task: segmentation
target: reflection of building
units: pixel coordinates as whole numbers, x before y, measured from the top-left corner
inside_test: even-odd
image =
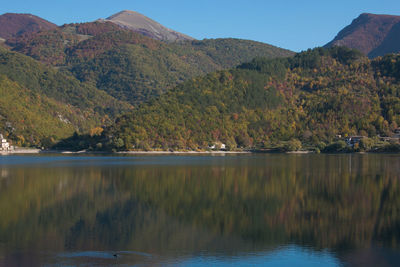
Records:
[[[7,151],[11,150],[11,148],[9,142],[7,142],[7,140],[2,136],[4,135],[0,134],[1,145],[0,150],[3,151]]]
[[[0,167],[0,178],[7,178],[9,175],[9,170],[7,169],[1,169]]]

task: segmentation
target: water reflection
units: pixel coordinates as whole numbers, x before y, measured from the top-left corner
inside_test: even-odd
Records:
[[[198,266],[205,265],[226,266],[240,264],[286,265],[292,262],[306,266],[321,264],[333,266],[344,264],[355,266],[381,261],[383,266],[395,266],[400,259],[398,251],[400,242],[400,192],[399,181],[400,157],[393,155],[259,155],[255,156],[195,157],[178,156],[174,157],[2,157],[0,161],[0,265],[11,266],[53,264],[77,265],[89,263],[99,265],[126,264]]]

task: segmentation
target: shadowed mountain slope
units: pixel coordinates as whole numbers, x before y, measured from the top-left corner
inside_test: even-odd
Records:
[[[58,26],[54,24],[39,17],[29,14],[23,14],[7,13],[0,16],[0,38],[7,39],[13,37],[18,36],[24,33],[28,33],[37,32],[41,30],[46,30],[53,29]]]
[[[346,47],[359,50],[365,54],[372,58],[390,53],[396,53],[400,52],[400,16],[384,15],[378,15],[366,13],[362,14],[349,25],[339,32],[335,39],[326,45],[325,47],[341,46],[346,46]]]

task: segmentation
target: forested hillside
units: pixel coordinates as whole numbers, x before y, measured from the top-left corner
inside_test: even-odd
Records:
[[[292,55],[292,52],[265,44],[251,41],[228,39],[183,42],[179,43],[165,43],[121,27],[111,22],[98,21],[90,23],[67,24],[60,27],[40,28],[34,31],[22,31],[18,34],[10,35],[0,49],[0,69],[2,92],[2,99],[0,132],[5,134],[14,144],[30,146],[48,146],[62,138],[70,136],[75,132],[82,133],[110,124],[118,116],[132,109],[136,105],[158,96],[186,80],[220,69],[231,67],[250,60],[257,56],[276,57]],[[18,98],[18,94],[26,97]]]
[[[156,40],[106,21],[97,21],[90,23],[67,24],[60,27],[23,32],[8,38],[0,49],[0,72],[3,103],[1,110],[0,129],[9,139],[21,145],[48,146],[62,138],[73,136],[56,146],[64,148],[104,150],[161,149],[205,150],[214,145],[226,144],[227,149],[295,150],[304,149],[343,151],[346,147],[342,137],[355,135],[366,136],[356,149],[369,150],[380,142],[378,136],[392,136],[400,124],[399,75],[399,56],[391,55],[371,60],[356,51],[345,48],[315,49],[295,55],[290,51],[258,42],[234,39],[192,40],[171,43]]]
[[[292,150],[303,148],[324,149],[340,136],[360,135],[375,138],[379,135],[388,136],[400,125],[400,99],[399,80],[400,56],[391,55],[371,61],[359,52],[343,48],[323,49],[319,48],[301,53],[292,58],[276,59],[257,59],[230,70],[216,72],[201,78],[195,78],[177,87],[158,98],[137,108],[134,112],[120,117],[113,126],[106,129],[101,136],[87,140],[86,146],[121,150],[144,149],[206,149],[212,144],[221,142],[227,145],[228,149],[247,148],[267,149],[272,148]],[[368,140],[361,144],[367,148],[371,145]],[[73,139],[63,144],[74,144]],[[344,145],[339,142],[338,146]]]
[[[10,80],[5,75],[0,75],[0,125],[1,133],[7,134],[6,138],[12,138],[16,145],[50,145],[59,138],[70,136],[75,130],[71,119],[76,119],[75,124],[83,123],[78,114],[78,110],[59,103],[49,98],[41,96],[26,89],[19,84]]]
[[[23,55],[0,48],[0,93],[1,98],[0,113],[0,133],[5,134],[7,138],[11,139],[19,145],[34,145],[38,146],[49,145],[57,140],[70,136],[75,132],[88,132],[93,127],[109,123],[118,115],[131,109],[131,105],[117,100],[89,84],[82,83],[67,72],[60,71],[43,65],[36,61]]]
[[[98,22],[93,23],[69,24],[52,30],[26,34],[7,40],[6,44],[16,51],[27,55],[48,65],[59,67],[71,71],[79,80],[92,83],[98,88],[119,99],[128,101],[132,104],[138,104],[162,93],[182,82],[196,76],[201,76],[213,71],[232,67],[251,60],[256,57],[263,57],[272,58],[293,55],[293,52],[258,42],[235,39],[221,39],[172,43],[166,43],[152,39],[141,34],[120,27],[110,22]]]

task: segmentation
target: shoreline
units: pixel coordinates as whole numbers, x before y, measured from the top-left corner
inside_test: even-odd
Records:
[[[32,148],[21,148],[11,151],[0,151],[0,156],[13,155],[27,155],[50,154],[73,155],[219,155],[262,154],[282,154],[301,155],[318,154],[313,151],[292,151],[284,152],[273,150],[232,151],[121,151],[117,152],[97,151],[89,151],[85,150],[79,151],[51,150],[44,150]],[[342,153],[338,152],[336,153],[320,153],[323,154],[400,154],[397,152],[348,152]]]
[[[0,151],[0,155],[18,154],[40,154],[42,150],[40,149],[35,149],[26,148],[22,149],[18,149],[10,151]]]
[[[131,155],[140,154],[155,154],[162,155],[181,154],[251,154],[255,152],[247,151],[122,151],[120,152],[115,152],[115,154],[133,154]]]
[[[195,155],[204,154],[250,154],[258,152],[246,151],[121,151],[117,152],[95,151],[70,151],[54,150],[50,150],[32,149],[26,148],[28,149],[18,149],[11,151],[0,151],[0,155],[27,154],[63,154],[67,155],[71,154],[72,155],[93,154],[97,154],[102,155],[100,154],[108,155],[106,154],[121,155],[125,154],[132,155],[166,155],[189,154]]]

